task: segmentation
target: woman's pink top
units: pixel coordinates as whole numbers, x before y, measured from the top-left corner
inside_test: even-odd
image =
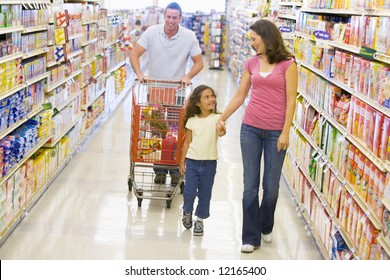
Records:
[[[256,56],[245,61],[245,67],[251,76],[251,90],[250,99],[243,118],[243,123],[248,125],[267,130],[282,130],[284,125],[287,99],[286,96],[286,80],[285,75],[288,68],[294,60],[293,58],[282,62],[276,63],[271,73],[267,76],[263,77],[259,74],[260,68],[260,59]]]

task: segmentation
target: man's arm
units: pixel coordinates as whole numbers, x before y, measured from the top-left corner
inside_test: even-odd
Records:
[[[132,67],[134,71],[137,76],[138,80],[142,80],[145,78],[143,73],[141,69],[140,62],[140,57],[144,54],[146,50],[140,45],[137,43],[133,49],[130,54],[130,60]]]
[[[194,63],[191,69],[190,70],[181,80],[186,83],[190,83],[193,77],[194,77],[203,69],[204,65],[202,54],[197,55],[192,57],[191,58]]]

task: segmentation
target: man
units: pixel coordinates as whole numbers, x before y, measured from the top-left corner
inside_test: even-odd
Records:
[[[141,69],[140,58],[147,50],[148,66],[148,77],[155,79],[170,80],[179,80],[185,83],[191,83],[192,78],[196,76],[204,67],[202,55],[198,40],[193,32],[178,24],[182,21],[182,12],[181,7],[175,2],[171,2],[166,8],[164,14],[165,23],[148,27],[136,44],[130,55],[130,61],[134,71],[140,81],[147,78]],[[156,174],[154,181],[159,184],[165,184],[167,171],[168,170],[155,167],[154,170]],[[171,180],[171,184],[177,184],[179,180],[179,174],[178,170],[170,170]],[[190,57],[193,62],[191,69],[186,73],[187,62]]]

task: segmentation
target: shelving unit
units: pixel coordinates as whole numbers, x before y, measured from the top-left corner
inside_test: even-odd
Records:
[[[226,17],[224,14],[216,13],[210,15],[208,25],[208,35],[209,37],[206,44],[207,45],[206,54],[208,58],[209,66],[210,69],[215,69],[222,70],[225,63],[224,53],[225,45],[225,33]]]
[[[112,94],[121,98],[129,91],[129,84],[125,87],[127,74],[125,57],[118,53],[111,54],[103,48],[114,42],[121,16],[116,17],[117,22],[113,24],[107,19],[107,10],[101,7],[100,1],[93,0],[81,1],[57,1],[37,0],[33,2],[20,0],[21,1],[0,1],[1,11],[12,10],[12,15],[4,26],[0,26],[0,44],[7,44],[9,53],[0,52],[0,73],[3,77],[0,87],[0,98],[3,105],[0,109],[0,149],[3,155],[0,166],[0,197],[1,201],[0,222],[0,244],[4,243],[7,238],[77,151],[82,143],[88,138],[103,118],[110,112],[113,105],[121,100],[109,100],[113,103],[106,102],[106,83],[110,85]],[[20,135],[28,130],[32,131],[26,139],[22,150],[11,145],[15,141],[22,141]]]
[[[248,35],[249,27],[252,23],[254,23],[258,14],[258,11],[254,9],[245,9],[242,7],[237,7],[232,13],[228,19],[229,30],[228,47],[228,54],[227,63],[228,67],[232,74],[238,86],[244,69],[243,62],[253,54],[250,44]]]
[[[296,22],[297,14],[299,10],[302,5],[301,1],[281,1],[277,3],[276,13],[277,15],[276,23],[282,33],[283,38],[285,39],[285,43],[288,48],[293,52],[293,46],[294,32],[296,28]]]
[[[297,202],[309,218],[308,224],[314,224],[319,235],[313,234],[317,242],[325,246],[325,258],[334,259],[389,259],[389,212],[385,188],[390,180],[389,172],[390,168],[386,150],[389,134],[385,121],[390,117],[390,111],[385,102],[377,97],[382,93],[363,87],[353,79],[359,79],[363,72],[355,73],[356,67],[352,62],[362,65],[389,65],[388,54],[375,50],[376,46],[370,45],[375,53],[367,60],[362,58],[367,46],[353,45],[349,42],[345,43],[346,37],[337,31],[349,28],[350,16],[369,17],[390,16],[387,10],[342,9],[323,9],[307,8],[306,1],[298,14],[294,43],[299,73],[299,90],[297,100],[297,109],[290,137],[291,142],[283,172],[284,179],[298,197]],[[338,25],[325,23],[325,19],[332,19],[337,16]],[[348,246],[338,247],[340,237]],[[369,66],[366,71],[370,75],[376,75]],[[381,89],[383,85],[377,84],[375,90]],[[373,137],[376,142],[370,143],[368,139]],[[381,22],[375,17],[373,21]],[[297,166],[299,173],[295,172]]]
[[[206,48],[207,48],[204,35],[206,27],[206,23],[209,21],[210,15],[201,12],[197,12],[193,14],[183,14],[183,25],[194,32],[198,40],[200,48],[201,48],[202,54],[206,54]]]

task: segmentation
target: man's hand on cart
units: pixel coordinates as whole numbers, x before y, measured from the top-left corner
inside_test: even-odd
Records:
[[[182,77],[180,81],[183,83],[187,84],[187,85],[191,84],[191,79],[185,76],[183,77]]]
[[[137,75],[137,79],[138,79],[140,83],[142,83],[148,78],[142,73],[138,74]]]

